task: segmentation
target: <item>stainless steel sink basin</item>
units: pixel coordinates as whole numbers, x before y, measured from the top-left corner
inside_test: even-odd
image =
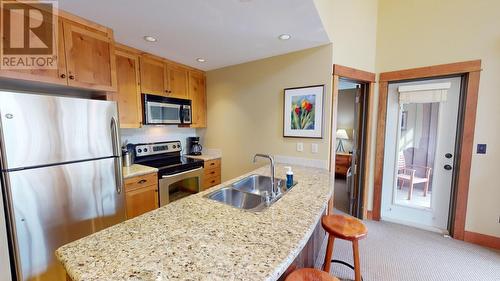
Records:
[[[251,175],[232,184],[232,188],[242,191],[259,195],[263,195],[267,194],[271,194],[271,178],[266,176],[258,175]],[[280,187],[282,192],[286,191],[286,180],[275,178],[275,184]]]
[[[286,181],[282,179],[275,179],[275,184],[281,189],[281,194],[277,197],[270,200],[266,201],[266,197],[269,197],[271,193],[271,178],[266,176],[258,175],[250,175],[230,185],[205,195],[207,198],[241,209],[252,211],[262,211],[277,201],[291,189],[286,189]],[[293,186],[298,182],[294,182]]]
[[[238,190],[229,187],[225,187],[214,192],[209,195],[208,198],[217,201],[230,205],[237,208],[242,209],[248,210],[249,209],[253,209],[257,207],[263,203],[263,197],[250,193],[242,192]]]

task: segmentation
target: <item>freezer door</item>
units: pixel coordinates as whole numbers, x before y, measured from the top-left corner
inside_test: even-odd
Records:
[[[9,212],[14,222],[14,228],[10,230],[15,234],[14,244],[17,254],[15,258],[17,274],[20,280],[52,281],[65,280],[65,271],[55,257],[54,251],[63,245],[125,220],[124,193],[117,189],[115,175],[114,158],[74,163],[70,164],[9,172],[4,172],[3,176],[8,182],[6,191],[10,198]]]
[[[22,167],[41,166],[50,164],[113,156],[118,155],[119,150],[113,148],[113,134],[117,133],[112,129],[117,119],[117,108],[115,102],[85,99],[0,91],[0,112],[1,128],[4,148],[2,157],[3,169],[13,169]]]

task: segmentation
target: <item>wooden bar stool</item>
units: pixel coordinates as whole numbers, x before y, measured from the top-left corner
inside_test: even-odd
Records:
[[[295,271],[286,277],[285,281],[338,281],[340,280],[335,277],[334,277],[323,271],[312,268],[303,268]]]
[[[331,263],[334,262],[340,263],[348,266],[354,270],[355,274],[355,281],[362,281],[361,276],[359,258],[359,254],[358,241],[367,235],[367,228],[361,221],[353,217],[334,214],[336,215],[327,215],[322,217],[322,226],[329,235],[325,259],[323,266],[324,271],[328,273],[330,272]],[[342,261],[331,260],[333,251],[334,242],[335,238],[351,241],[352,242],[354,266],[352,266]]]

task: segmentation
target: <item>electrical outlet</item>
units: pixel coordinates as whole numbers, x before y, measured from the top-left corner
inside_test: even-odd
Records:
[[[298,144],[297,142],[297,147],[296,148],[298,152],[302,152],[303,150],[303,143],[299,142]]]
[[[316,143],[312,143],[311,148],[312,153],[318,153],[318,144]]]

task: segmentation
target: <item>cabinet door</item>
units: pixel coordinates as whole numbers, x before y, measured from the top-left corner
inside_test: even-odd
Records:
[[[68,85],[83,88],[107,91],[116,91],[116,68],[114,54],[114,43],[111,35],[68,21],[63,21],[66,58],[66,62],[68,74]]]
[[[206,114],[207,108],[206,91],[205,78],[203,74],[195,72],[189,72],[189,97],[192,101],[192,122],[191,127],[198,128],[207,127],[207,119]]]
[[[169,97],[172,97],[186,99],[188,98],[188,70],[180,66],[172,64],[167,64],[168,85]]]
[[[135,217],[158,208],[158,189],[157,185],[154,185],[145,187],[126,192],[125,194],[126,200],[126,211],[128,219]]]
[[[115,54],[117,78],[117,92],[115,95],[115,99],[118,104],[120,123],[120,128],[140,128],[142,121],[142,112],[139,73],[139,56],[116,48]]]
[[[31,69],[21,70],[0,70],[0,77],[33,81],[40,82],[63,85],[67,85],[66,60],[65,61],[64,45],[63,26],[61,20],[58,21],[57,52],[57,68],[53,69],[37,69],[29,70]]]
[[[168,92],[166,84],[166,79],[167,75],[166,70],[166,66],[163,61],[148,57],[144,56],[140,56],[140,68],[141,90],[142,93],[158,95],[163,96],[168,96]]]

